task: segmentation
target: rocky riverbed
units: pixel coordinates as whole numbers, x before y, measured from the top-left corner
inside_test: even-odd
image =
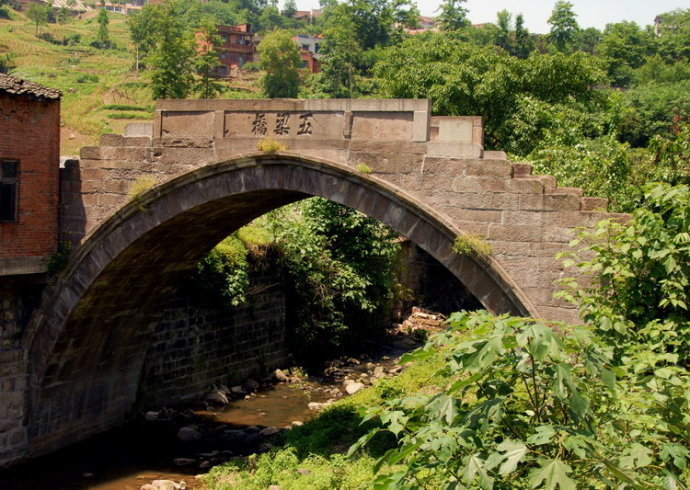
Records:
[[[405,368],[397,362],[402,354],[420,346],[430,333],[441,330],[445,319],[442,315],[415,308],[404,321],[393,326],[386,341],[378,345],[375,351],[354,357],[348,356],[330,361],[319,373],[308,375],[299,369],[276,370],[262,379],[248,379],[242,384],[231,386],[218,386],[182,405],[144,412],[128,425],[67,449],[13,469],[0,476],[0,488],[20,488],[24,490],[78,489],[111,490],[169,490],[202,488],[198,476],[227,461],[266,451],[282,443],[284,433],[316,416],[322,410],[342,397],[349,396],[386,377],[394,376]]]

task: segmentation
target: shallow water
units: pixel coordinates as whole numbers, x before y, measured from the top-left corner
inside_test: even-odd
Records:
[[[190,452],[182,443],[159,437],[135,424],[131,424],[97,436],[71,447],[7,470],[0,471],[0,488],[4,490],[73,490],[82,489],[105,490],[139,490],[141,486],[154,480],[161,479],[186,482],[189,489],[200,488],[194,476],[206,471],[195,466],[178,468],[171,461],[176,457],[192,456],[195,451]],[[326,401],[327,395],[320,390],[302,389],[289,384],[277,384],[274,389],[261,392],[249,398],[233,401],[221,411],[196,411],[212,424],[227,425],[231,428],[245,428],[251,426],[273,426],[278,428],[288,426],[294,421],[307,421],[317,414],[306,407],[310,401]]]

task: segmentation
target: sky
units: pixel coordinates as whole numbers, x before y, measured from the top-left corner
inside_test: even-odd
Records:
[[[616,0],[570,0],[574,6],[573,10],[577,15],[577,20],[580,27],[595,27],[602,30],[607,23],[613,23],[625,20],[634,21],[640,25],[653,24],[654,17],[659,14],[679,8],[690,9],[690,0],[636,0],[632,1]],[[527,27],[533,33],[547,33],[550,27],[547,22],[556,0],[468,0],[464,5],[469,11],[469,18],[473,24],[491,22],[495,22],[497,12],[504,9],[514,13],[522,13]],[[417,4],[421,14],[427,16],[435,16],[441,0],[417,0]],[[299,10],[307,10],[319,7],[319,0],[296,0]]]

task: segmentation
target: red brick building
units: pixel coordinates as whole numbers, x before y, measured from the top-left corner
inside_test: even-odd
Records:
[[[256,49],[254,37],[256,35],[251,30],[251,24],[241,24],[236,26],[217,26],[218,32],[218,36],[221,41],[220,45],[214,47],[219,53],[219,65],[216,70],[216,75],[220,77],[226,77],[230,75],[233,68],[240,68],[246,63],[256,61]],[[197,47],[207,49],[208,44],[204,38],[203,33],[197,31],[196,36]]]
[[[47,259],[57,250],[58,234],[59,176],[60,92],[34,83],[0,73],[0,276],[44,272]]]
[[[312,73],[317,73],[321,72],[321,65],[320,60],[321,56],[320,51],[320,46],[323,41],[323,37],[321,35],[317,36],[312,36],[305,34],[299,34],[293,38],[298,45],[301,59],[301,67],[308,70]]]

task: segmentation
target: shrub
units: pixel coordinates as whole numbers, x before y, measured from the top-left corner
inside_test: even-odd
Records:
[[[248,251],[236,233],[224,240],[201,259],[197,266],[192,282],[193,286],[192,290],[200,297],[217,305],[227,307],[237,306],[246,301],[245,293],[249,284],[249,272]]]
[[[97,75],[93,74],[83,73],[85,74],[81,74],[74,80],[78,83],[95,83],[99,82],[99,78]]]
[[[453,251],[458,254],[473,257],[487,256],[491,255],[493,251],[491,245],[482,238],[476,235],[470,234],[464,234],[456,237],[453,244]]]
[[[370,174],[374,171],[371,167],[364,163],[360,163],[356,166],[356,170],[364,174]]]
[[[260,151],[268,153],[272,153],[278,151],[284,151],[288,149],[287,145],[279,142],[274,139],[269,137],[262,139],[257,143],[257,147]]]
[[[438,374],[452,377],[445,390],[436,394],[412,393],[367,410],[364,421],[375,420],[382,424],[362,437],[349,451],[352,455],[383,431],[395,435],[399,443],[377,461],[375,472],[386,466],[374,483],[375,488],[521,488],[648,488],[681,488],[690,475],[686,462],[690,457],[687,440],[690,376],[681,368],[658,369],[653,380],[648,372],[637,372],[637,366],[617,363],[607,342],[595,336],[589,327],[545,324],[536,320],[503,316],[495,318],[486,312],[452,314],[450,319],[451,331],[437,337],[422,350],[402,358],[402,362],[428,359],[445,347],[445,364]]]

